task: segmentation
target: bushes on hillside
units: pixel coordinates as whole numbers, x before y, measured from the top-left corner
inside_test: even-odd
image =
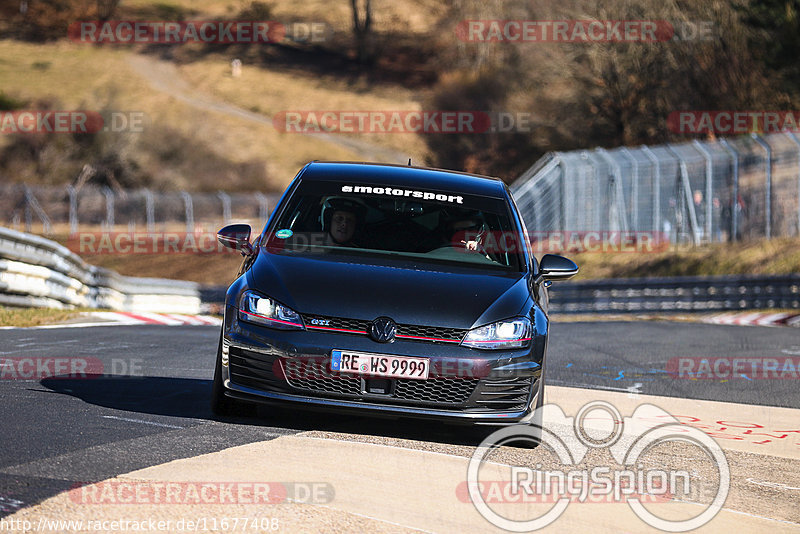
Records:
[[[429,102],[437,106],[456,101],[461,109],[486,110],[528,114],[531,122],[527,130],[463,140],[460,136],[427,136],[435,163],[512,178],[547,151],[665,142],[687,138],[666,128],[670,112],[686,110],[792,109],[792,96],[775,83],[782,73],[769,70],[769,65],[759,60],[751,45],[756,36],[731,3],[708,0],[693,1],[665,0],[656,4],[619,0],[610,0],[600,3],[593,0],[543,1],[524,6],[502,0],[492,13],[480,0],[461,0],[444,21],[440,34],[450,36],[441,42],[440,68],[449,71],[435,88]],[[669,21],[676,31],[672,39],[661,42],[469,42],[453,34],[459,21],[497,19],[525,20],[646,20]],[[782,57],[795,36],[785,38],[784,46],[769,57]],[[754,0],[750,4],[783,2]],[[711,28],[710,33],[700,33],[697,28]]]
[[[8,140],[0,149],[0,179],[17,183],[61,185],[75,181],[86,164],[93,169],[93,182],[113,188],[133,188],[148,187],[160,190],[188,189],[193,191],[242,190],[264,190],[268,183],[265,162],[257,160],[234,162],[207,145],[172,128],[149,124],[143,133],[104,131],[93,133],[73,133],[45,132],[6,134]],[[49,99],[27,103],[24,107],[41,111],[64,109],[57,100]],[[4,101],[0,94],[0,105]],[[101,115],[109,115],[101,110]]]
[[[3,34],[34,41],[45,41],[63,38],[67,36],[67,28],[74,22],[84,20],[109,20],[115,12],[120,0],[11,0],[4,3],[0,9],[0,19],[5,22],[0,28]]]

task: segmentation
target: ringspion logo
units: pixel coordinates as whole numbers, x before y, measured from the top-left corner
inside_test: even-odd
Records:
[[[567,417],[559,406],[551,404],[538,408],[530,423],[501,428],[490,435],[476,448],[469,462],[466,481],[456,486],[456,494],[462,502],[471,502],[480,514],[494,526],[512,532],[528,532],[541,529],[555,522],[570,504],[600,502],[626,503],[641,520],[651,527],[669,532],[685,532],[699,528],[713,519],[725,503],[730,487],[730,468],[724,453],[716,441],[699,429],[686,426],[657,406],[648,403],[638,406],[632,415],[624,418],[612,404],[604,401],[592,401],[583,406],[574,417]],[[537,443],[555,458],[550,468],[539,464],[533,469],[525,465],[517,466],[491,462],[491,453],[506,444],[520,441]],[[686,459],[667,469],[655,468],[645,458],[661,444],[691,447],[699,453],[697,459]],[[657,515],[643,504],[670,501],[675,496],[702,496],[703,500],[692,515]],[[591,449],[605,449],[615,461],[607,465],[581,467]],[[719,478],[716,483],[708,483],[695,475],[698,459],[708,462],[713,476]],[[511,514],[508,507],[489,506],[490,504],[547,503],[549,507],[529,507],[517,514]],[[654,425],[642,424],[657,418],[661,423]],[[604,421],[601,425],[587,423],[594,419]],[[596,435],[601,426],[603,438]]]

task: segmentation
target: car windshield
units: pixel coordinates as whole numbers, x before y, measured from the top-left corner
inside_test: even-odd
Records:
[[[520,241],[506,200],[457,193],[405,187],[393,188],[370,185],[347,185],[311,182],[300,185],[277,220],[268,231],[264,244],[271,253],[336,253],[330,257],[345,255],[396,257],[440,265],[459,264],[514,271],[523,271],[524,263]]]

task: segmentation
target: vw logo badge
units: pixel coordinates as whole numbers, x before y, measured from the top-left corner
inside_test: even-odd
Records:
[[[370,337],[377,342],[386,343],[394,340],[396,333],[396,323],[391,318],[385,317],[379,317],[372,322],[369,331]]]

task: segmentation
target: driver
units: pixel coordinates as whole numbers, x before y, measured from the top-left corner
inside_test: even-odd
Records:
[[[332,197],[325,200],[322,207],[321,216],[322,227],[325,232],[325,246],[359,247],[353,240],[363,217],[363,207],[360,203],[348,199]]]

